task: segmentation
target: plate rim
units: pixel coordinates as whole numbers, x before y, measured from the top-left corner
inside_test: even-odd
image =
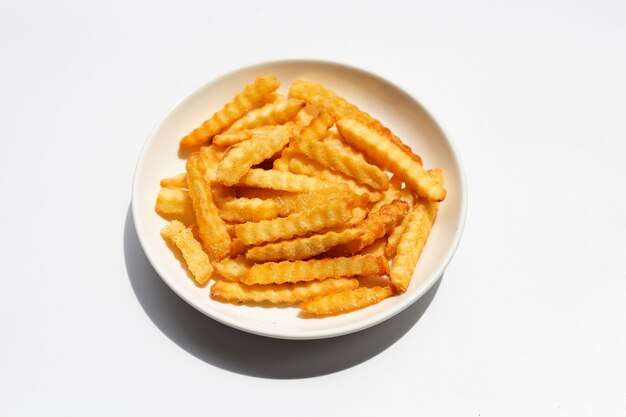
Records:
[[[175,294],[204,315],[232,328],[256,335],[280,339],[295,340],[311,340],[338,337],[370,328],[399,314],[425,295],[442,276],[457,250],[464,232],[468,207],[468,187],[465,171],[457,148],[433,113],[407,88],[383,76],[368,69],[341,62],[318,59],[299,59],[290,59],[270,60],[236,68],[222,73],[203,83],[186,94],[165,112],[148,134],[143,144],[133,173],[131,205],[135,231],[142,250],[152,267],[162,280]],[[147,250],[140,224],[137,205],[138,173],[144,161],[148,147],[168,116],[178,108],[193,95],[209,86],[234,73],[274,65],[291,65],[315,65],[334,66],[361,73],[391,85],[411,98],[417,103],[440,131],[451,150],[451,159],[459,171],[460,222],[454,234],[452,243],[449,247],[438,269],[429,276],[420,290],[396,304],[393,308],[355,323],[329,329],[307,331],[307,334],[293,333],[288,331],[259,329],[220,313],[207,311],[200,305],[187,297],[167,280],[164,273]]]

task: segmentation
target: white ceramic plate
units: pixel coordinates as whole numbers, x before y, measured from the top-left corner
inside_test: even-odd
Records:
[[[288,60],[261,64],[237,70],[205,84],[175,105],[158,124],[147,140],[139,159],[134,178],[132,207],[134,220],[139,240],[149,260],[157,272],[172,290],[195,308],[216,320],[238,329],[265,336],[289,339],[312,339],[333,337],[361,330],[377,324],[399,313],[418,299],[439,279],[454,253],[460,240],[465,219],[467,198],[465,180],[458,156],[453,146],[433,119],[414,98],[397,86],[375,75],[356,68],[329,62],[302,60]],[[444,168],[447,198],[440,206],[438,218],[423,252],[407,292],[362,310],[338,316],[316,319],[299,317],[297,308],[274,308],[233,305],[216,302],[209,297],[209,287],[200,288],[195,285],[160,236],[159,230],[167,222],[155,213],[154,207],[161,179],[184,171],[185,160],[178,156],[178,144],[180,139],[212,114],[260,73],[271,73],[281,81],[281,92],[286,93],[293,79],[304,78],[325,85],[380,120],[422,157],[426,168],[439,167]]]

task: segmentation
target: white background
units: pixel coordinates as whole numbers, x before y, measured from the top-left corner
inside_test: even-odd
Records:
[[[2,115],[0,181],[2,186],[0,260],[0,415],[7,416],[301,415],[550,416],[620,416],[626,407],[626,167],[626,4],[616,1],[437,2],[412,4],[349,2],[143,2],[19,1],[0,4],[0,111]],[[433,113],[461,152],[469,183],[470,204],[464,239],[439,286],[409,310],[376,328],[351,336],[319,342],[287,342],[246,335],[213,322],[179,300],[154,274],[138,244],[129,210],[133,169],[145,138],[161,116],[185,94],[214,77],[244,65],[281,58],[322,58],[364,67],[406,87]]]

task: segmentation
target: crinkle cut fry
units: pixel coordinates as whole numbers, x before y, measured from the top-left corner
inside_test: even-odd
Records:
[[[208,255],[203,251],[200,243],[195,239],[191,230],[178,221],[175,220],[170,223],[161,229],[161,234],[163,238],[172,242],[181,252],[185,261],[197,284],[202,285],[208,281],[213,271]]]
[[[415,268],[420,257],[434,223],[436,219],[439,203],[418,200],[409,214],[409,218],[397,246],[390,277],[392,285],[397,291],[402,292],[406,291],[410,283]],[[441,170],[430,171],[439,183],[443,184],[443,175]]]
[[[217,261],[211,262],[218,275],[225,279],[233,281],[240,281],[241,277],[248,273],[253,264],[245,259],[245,256],[239,255],[233,259],[227,258]]]
[[[378,286],[374,287],[362,287],[317,297],[311,300],[305,301],[300,306],[301,310],[308,314],[319,315],[333,315],[361,309],[379,302],[393,295],[393,291],[391,287],[383,287]]]
[[[268,302],[274,304],[295,304],[319,296],[338,291],[342,291],[358,287],[358,280],[354,279],[341,278],[335,279],[331,278],[326,280],[287,284],[247,285],[236,282],[218,281],[211,287],[210,293],[212,298],[227,302],[238,303],[259,303]]]
[[[289,96],[305,100],[319,109],[323,109],[331,113],[336,120],[345,117],[352,117],[360,120],[371,128],[377,131],[387,140],[399,147],[408,156],[420,164],[422,164],[421,158],[417,155],[395,135],[379,121],[335,93],[321,85],[304,80],[295,80],[290,87]]]
[[[322,142],[311,140],[301,136],[293,140],[292,145],[300,152],[306,155],[307,157],[328,168],[333,169],[353,178],[359,182],[370,186],[378,190],[386,190],[389,186],[389,178],[381,169],[374,165],[368,163],[363,159],[352,155],[354,154],[338,152],[336,148],[330,146]]]
[[[172,219],[179,220],[188,225],[195,222],[195,214],[192,201],[187,190],[165,187],[159,191],[155,208],[158,214],[167,219]]]
[[[347,229],[339,232],[331,231],[321,234],[317,234],[310,236],[252,247],[246,251],[246,258],[255,262],[266,261],[295,260],[307,259],[327,251],[337,245],[349,242],[359,237],[363,232],[357,229]]]
[[[166,178],[161,180],[160,185],[163,187],[178,188],[187,189],[186,173],[181,173],[172,177]]]
[[[206,167],[200,153],[194,153],[189,156],[187,163],[187,177],[189,188],[189,193],[192,200],[200,235],[202,239],[204,248],[212,260],[219,260],[229,255],[230,251],[231,240],[224,222],[219,216],[218,210],[213,201],[210,185],[206,177]]]
[[[249,198],[231,198],[218,205],[220,217],[226,221],[237,222],[255,222],[263,220],[269,220],[278,217],[280,210],[278,204],[274,201],[269,199]]]
[[[297,131],[294,124],[289,121],[288,123],[276,126],[264,126],[251,129],[242,130],[218,134],[213,139],[213,143],[220,146],[231,146],[249,139],[256,138],[265,138],[267,139],[278,136],[289,138]]]
[[[358,183],[351,178],[340,173],[326,168],[316,162],[310,160],[303,155],[299,153],[290,157],[288,161],[288,165],[287,169],[291,172],[295,174],[305,175],[318,178],[325,181],[340,184],[345,184],[350,190],[356,194],[369,194],[371,202],[379,201],[383,197],[381,193],[366,185]]]
[[[408,204],[399,200],[395,200],[389,204],[382,206],[379,210],[371,212],[366,219],[356,227],[364,233],[359,238],[345,244],[336,247],[329,253],[333,256],[339,255],[344,256],[357,253],[367,246],[373,243],[378,239],[385,236],[397,224],[404,218],[408,211]]]
[[[306,105],[305,101],[298,99],[288,99],[276,102],[270,103],[258,109],[252,110],[244,116],[232,124],[225,132],[229,133],[237,130],[250,129],[262,126],[275,125],[280,125],[294,118],[301,109]]]
[[[234,185],[255,165],[269,158],[280,151],[289,142],[289,137],[281,136],[277,136],[270,138],[253,138],[242,142],[229,148],[218,166],[216,174],[216,180],[221,183],[228,186]]]
[[[431,201],[442,201],[446,195],[445,189],[435,181],[421,165],[410,158],[396,146],[386,140],[377,132],[371,129],[356,119],[345,118],[337,121],[337,127],[343,138],[350,144],[368,156],[370,160],[387,169],[396,175],[421,197]]]
[[[389,233],[388,242],[385,251],[385,256],[389,259],[393,258],[396,254],[397,247],[410,218],[408,215]],[[410,210],[412,210],[414,206],[416,197],[409,191],[411,190],[405,188],[401,192],[400,198],[409,204]],[[443,170],[436,168],[429,171],[430,174],[438,183],[443,185]],[[438,206],[438,203],[430,203],[436,206]]]
[[[195,129],[181,140],[180,147],[189,147],[203,144],[208,141],[222,130],[228,127],[247,112],[253,108],[276,90],[280,85],[277,79],[270,75],[261,75],[255,79],[252,83],[247,85],[242,92],[238,94],[220,110],[215,113],[199,127]]]
[[[385,257],[362,256],[358,255],[351,257],[331,258],[276,262],[270,262],[253,265],[246,273],[239,277],[239,281],[249,285],[256,284],[277,284],[310,281],[328,278],[334,278],[380,274],[388,274],[389,267]]]
[[[276,190],[296,192],[315,191],[339,188],[338,183],[332,183],[308,176],[295,174],[288,172],[273,170],[265,170],[256,168],[250,170],[239,180],[238,185],[243,186],[272,189]]]
[[[352,216],[352,204],[345,201],[332,201],[324,206],[316,207],[306,211],[295,213],[283,218],[279,218],[271,220],[265,220],[255,223],[250,222],[241,224],[235,226],[235,232],[238,238],[247,245],[257,245],[264,242],[271,242],[281,239],[285,239],[341,225],[348,221]]]

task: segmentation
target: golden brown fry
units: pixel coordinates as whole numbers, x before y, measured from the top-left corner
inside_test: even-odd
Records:
[[[187,163],[187,179],[189,187],[189,193],[191,197],[196,215],[197,222],[205,250],[213,260],[219,260],[229,255],[230,251],[230,237],[227,232],[224,221],[219,216],[217,208],[214,204],[209,181],[207,181],[206,174],[207,169],[201,156],[200,153],[194,153],[189,156]]]
[[[234,238],[231,243],[231,249],[230,256],[232,257],[236,257],[245,254],[245,253],[248,248],[248,246],[243,243],[240,239]]]
[[[280,125],[294,118],[301,109],[303,109],[306,103],[302,100],[296,99],[289,99],[267,104],[259,109],[252,110],[244,116],[232,124],[225,132],[231,132],[239,130],[250,129],[262,126],[273,125]]]
[[[305,301],[300,305],[301,310],[308,314],[319,315],[331,315],[344,313],[364,308],[377,303],[393,295],[393,291],[391,287],[378,287],[362,287],[317,297],[311,300]]]
[[[351,178],[340,173],[326,168],[316,162],[310,160],[302,155],[293,155],[289,160],[288,170],[292,173],[316,177],[325,181],[341,184],[345,184],[350,190],[356,194],[369,194],[371,202],[379,201],[382,196],[381,193],[368,186],[360,184],[355,181]]]
[[[338,188],[338,184],[324,181],[303,175],[294,174],[290,172],[286,172],[274,170],[251,169],[239,180],[238,185],[243,186],[272,189],[277,190],[297,192],[310,191],[315,191]]]
[[[224,185],[231,186],[235,184],[249,171],[251,167],[269,158],[286,146],[289,141],[289,136],[277,136],[269,138],[253,138],[240,143],[229,148],[218,166],[216,176],[216,180]]]
[[[201,244],[194,238],[192,231],[184,226],[181,222],[175,220],[170,223],[161,229],[161,234],[163,238],[172,242],[181,252],[186,263],[196,282],[200,285],[205,284],[209,279],[213,271],[209,258],[206,253],[202,250]]]
[[[351,117],[359,120],[372,129],[380,133],[384,138],[398,147],[408,156],[421,165],[421,158],[412,152],[411,148],[406,145],[379,121],[349,102],[343,98],[338,96],[332,91],[318,84],[303,80],[295,80],[292,84],[290,88],[289,96],[305,100],[319,109],[326,110],[332,114],[336,120],[345,117]]]
[[[155,208],[158,214],[168,219],[172,219],[179,220],[188,225],[195,222],[195,214],[192,202],[187,191],[182,189],[165,187],[159,191]]]
[[[315,117],[317,116],[319,112],[314,106],[307,104],[296,116],[293,121],[299,126],[304,127],[308,126]]]
[[[371,244],[363,248],[358,254],[364,255],[379,256],[385,256],[385,251],[387,244],[387,239],[384,237],[378,239]]]
[[[213,138],[213,143],[220,146],[231,146],[249,139],[256,138],[266,138],[266,139],[278,136],[289,139],[296,131],[293,123],[289,122],[285,124],[276,126],[264,126],[255,128],[224,133],[217,135]]]
[[[352,217],[351,206],[348,202],[342,201],[332,201],[328,204],[320,207],[316,207],[306,211],[292,214],[286,217],[269,220],[265,220],[255,223],[250,222],[235,226],[235,232],[238,238],[248,245],[257,245],[264,242],[271,242],[281,239],[285,239],[341,225],[348,221]]]
[[[208,182],[212,183],[216,181],[216,175],[217,169],[221,160],[223,159],[226,148],[221,147],[214,144],[208,146],[204,146],[200,148],[200,153],[201,157],[204,162],[206,169],[205,176]]]
[[[367,155],[371,160],[395,174],[413,190],[417,192],[419,196],[431,201],[442,201],[446,195],[445,189],[435,181],[421,165],[409,157],[396,146],[382,137],[380,133],[368,127],[357,120],[346,118],[338,121],[337,126],[343,138],[353,146]]]
[[[243,92],[238,94],[218,112],[214,113],[212,117],[204,122],[201,126],[195,129],[181,140],[180,147],[186,147],[200,145],[208,141],[222,130],[228,127],[237,120],[276,90],[279,86],[279,82],[275,77],[268,75],[261,75],[245,87]]]
[[[301,130],[298,136],[308,141],[318,141],[325,138],[330,134],[329,129],[334,124],[334,120],[332,116],[326,112],[321,112],[313,119],[311,121],[309,125]]]
[[[246,259],[257,262],[268,261],[293,260],[307,259],[327,251],[333,247],[353,240],[360,236],[363,232],[357,229],[348,229],[339,232],[331,231],[321,234],[273,243],[269,243],[262,246],[255,246],[246,251]]]
[[[393,266],[390,277],[392,285],[397,291],[402,292],[406,291],[410,283],[415,268],[436,218],[439,203],[418,200],[409,215],[409,219],[397,245],[396,253],[393,259]],[[443,183],[442,172],[436,170],[433,174],[441,184]]]
[[[315,259],[293,261],[271,262],[253,265],[249,270],[239,277],[240,282],[250,285],[255,284],[276,284],[318,280],[328,278],[337,278],[363,275],[388,274],[389,267],[385,257],[357,256],[347,258]]]
[[[358,287],[358,281],[355,279],[344,279],[346,278],[332,279],[333,278],[320,281],[286,284],[250,285],[241,284],[236,282],[218,281],[212,285],[210,294],[212,298],[224,301],[238,303],[258,303],[269,302],[273,304],[295,304],[319,296],[328,294],[333,292],[351,289]]]
[[[181,173],[173,177],[167,178],[161,180],[160,185],[163,187],[177,188],[181,188],[186,189],[187,187],[186,173]]]
[[[253,264],[245,259],[245,258],[242,254],[234,259],[226,258],[220,261],[216,262],[212,262],[213,268],[214,266],[216,272],[222,277],[229,280],[234,281],[240,281],[241,277],[242,277],[248,273]]]
[[[355,206],[355,210],[358,208],[365,207],[368,203],[366,195],[357,195],[350,192],[345,189],[331,189],[304,193],[290,193],[272,198],[279,207],[279,216],[287,216],[294,213],[309,210],[313,207],[317,207],[328,204],[331,201],[345,201]]]
[[[393,227],[401,221],[408,211],[408,204],[399,200],[394,200],[392,203],[382,206],[379,210],[370,212],[367,218],[356,227],[364,232],[361,236],[353,241],[336,247],[330,252],[331,256],[344,256],[357,253],[367,246],[371,244],[376,240],[384,236],[391,231]]]
[[[254,222],[262,220],[267,220],[277,218],[280,212],[280,208],[274,200],[266,200],[255,198],[234,198],[229,199],[218,205],[219,213],[221,218],[227,221],[238,222]]]
[[[344,153],[338,148],[326,145],[324,142],[315,141],[299,135],[292,143],[295,148],[304,154],[309,158],[328,168],[333,169],[353,178],[359,182],[368,185],[377,190],[386,190],[389,186],[389,178],[381,169],[374,165],[369,164],[362,158],[360,158],[351,153]]]
[[[407,215],[393,228],[389,234],[385,251],[385,256],[389,259],[393,258],[396,252],[397,246],[409,220],[410,216]],[[399,199],[405,202],[409,205],[409,211],[413,210],[414,204],[414,197],[410,189],[406,188],[400,191],[399,195]]]

